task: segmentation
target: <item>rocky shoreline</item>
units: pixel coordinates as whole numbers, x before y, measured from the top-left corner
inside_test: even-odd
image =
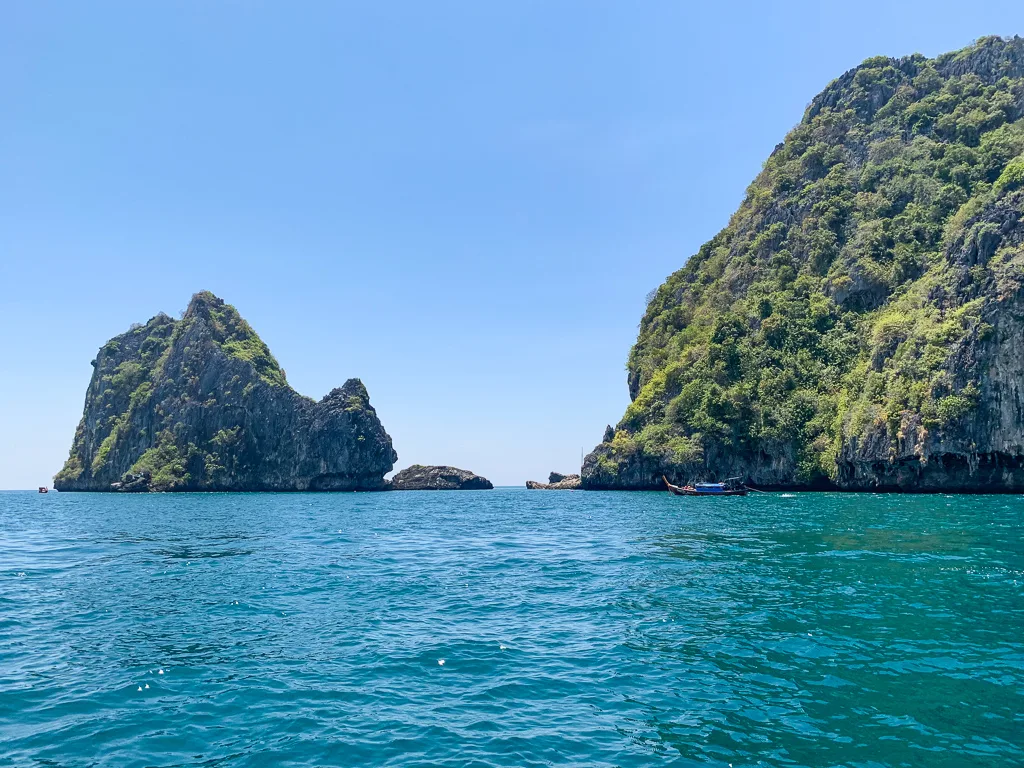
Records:
[[[543,483],[535,481],[526,481],[526,488],[533,490],[575,490],[581,488],[581,476],[577,474],[564,475],[556,472],[551,472],[547,483]]]

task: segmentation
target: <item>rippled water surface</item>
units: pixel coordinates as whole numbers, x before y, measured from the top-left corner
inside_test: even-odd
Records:
[[[490,492],[288,495],[176,495],[0,494],[0,765],[103,766],[407,765],[412,766],[642,765],[991,766],[1024,764],[1024,498],[764,494],[732,499],[686,499],[651,493],[550,492],[500,489]]]

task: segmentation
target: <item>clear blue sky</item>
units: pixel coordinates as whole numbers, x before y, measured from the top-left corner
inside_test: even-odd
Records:
[[[628,403],[624,365],[648,293],[725,223],[763,161],[823,85],[870,55],[941,54],[987,34],[1024,33],[1024,7],[1018,2],[711,3],[494,0],[408,2],[33,2],[6,2],[0,15],[0,488],[27,488],[48,482],[66,457],[91,371],[89,362],[102,342],[162,310],[176,315],[195,291],[208,288],[237,306],[272,349],[296,390],[318,398],[353,375],[362,378],[400,456],[399,463],[449,463],[477,471],[504,485],[544,478],[549,470],[572,471]]]

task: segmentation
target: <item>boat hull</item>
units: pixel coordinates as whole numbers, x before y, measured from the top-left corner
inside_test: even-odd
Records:
[[[676,495],[708,497],[733,496],[746,496],[748,493],[747,489],[734,489],[732,490],[707,492],[694,490],[689,490],[673,491]]]
[[[663,475],[663,480],[667,488],[672,494],[680,496],[699,496],[703,497],[722,496],[747,496],[748,490],[745,486],[711,490],[699,487],[695,488],[691,486],[678,486],[671,484]]]

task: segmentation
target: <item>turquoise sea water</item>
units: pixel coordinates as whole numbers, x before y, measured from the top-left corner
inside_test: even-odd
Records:
[[[1002,497],[775,494],[728,499],[690,499],[652,493],[549,492],[502,489],[489,492],[172,496],[0,493],[0,765],[51,766],[524,766],[531,765],[991,766],[1024,765],[1024,498]]]

